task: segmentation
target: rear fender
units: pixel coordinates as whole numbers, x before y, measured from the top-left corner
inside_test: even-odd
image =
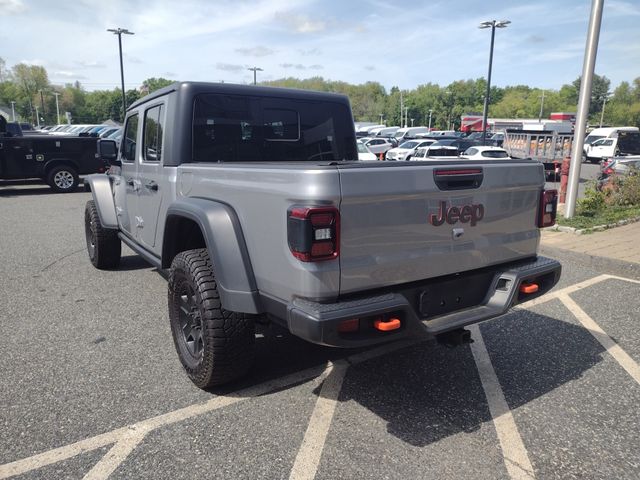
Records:
[[[109,176],[104,174],[94,174],[86,177],[86,181],[90,186],[92,194],[98,213],[101,224],[103,228],[112,229],[118,229],[118,222],[116,210],[113,198]]]
[[[168,269],[176,252],[174,238],[181,233],[172,226],[178,223],[169,221],[173,217],[182,217],[193,221],[199,226],[215,270],[216,280],[222,304],[225,309],[236,312],[255,313],[261,312],[258,292],[248,252],[240,224],[235,212],[229,205],[215,201],[197,198],[185,198],[172,203],[167,209],[167,226],[163,236],[162,259],[162,269]]]

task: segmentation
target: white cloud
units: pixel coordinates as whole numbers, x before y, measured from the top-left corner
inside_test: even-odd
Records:
[[[297,33],[317,33],[327,30],[328,24],[326,21],[318,19],[313,20],[306,15],[289,12],[276,12],[275,15],[276,20],[284,24]]]
[[[216,69],[224,71],[235,72],[239,72],[245,69],[246,68],[242,65],[234,64],[222,63],[220,62],[216,64]]]
[[[5,15],[13,15],[23,13],[28,9],[22,0],[0,0],[0,16]]]
[[[243,55],[257,57],[262,57],[274,54],[274,50],[263,46],[257,46],[250,48],[236,48],[235,51]]]

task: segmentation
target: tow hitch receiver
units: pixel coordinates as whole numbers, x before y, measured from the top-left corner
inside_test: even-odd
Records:
[[[453,348],[464,344],[468,344],[473,343],[473,339],[471,337],[471,333],[469,330],[462,328],[454,330],[437,335],[436,336],[437,342],[449,348]]]

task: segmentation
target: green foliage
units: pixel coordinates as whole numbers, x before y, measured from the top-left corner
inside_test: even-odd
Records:
[[[612,203],[621,206],[636,206],[640,207],[640,172],[636,169],[632,169],[629,175],[615,177],[614,182],[612,198]]]
[[[584,197],[578,201],[576,212],[578,216],[593,217],[606,208],[606,196],[605,192],[596,190],[594,185],[591,185],[585,189]]]
[[[423,84],[410,91],[392,87],[388,92],[378,81],[355,85],[340,81],[333,81],[318,77],[299,79],[290,77],[261,83],[265,85],[343,93],[350,98],[355,121],[380,122],[381,115],[386,125],[403,125],[400,109],[401,100],[407,111],[408,125],[427,125],[431,109],[432,127],[439,129],[460,128],[460,116],[467,113],[482,112],[487,83],[484,78],[460,80],[444,86],[432,83]],[[66,111],[70,112],[74,123],[98,123],[108,119],[122,121],[122,103],[120,89],[87,92],[79,82],[62,87],[49,85],[46,69],[39,66],[19,64],[7,69],[5,62],[0,57],[0,105],[10,107],[12,101],[16,102],[16,113],[23,120],[34,120],[36,104],[47,123],[58,123],[55,117],[56,107],[54,93],[59,93],[59,106],[62,122]],[[523,85],[502,88],[493,86],[490,93],[489,117],[497,118],[537,118],[540,113],[543,90]],[[640,126],[640,77],[630,82],[622,82],[607,101],[604,116],[604,124]],[[576,111],[580,81],[579,77],[571,85],[564,85],[558,90],[545,90],[542,117],[547,119],[553,111]],[[594,75],[591,109],[591,124],[598,124],[604,100],[609,91],[610,81],[605,77]],[[152,77],[145,80],[139,89],[126,91],[126,97],[128,106],[141,96],[173,83],[170,79]]]
[[[588,229],[597,226],[613,224],[623,220],[634,219],[640,217],[640,207],[628,207],[612,206],[603,210],[592,216],[576,215],[570,219],[566,219],[562,217],[558,217],[558,224],[581,229]]]

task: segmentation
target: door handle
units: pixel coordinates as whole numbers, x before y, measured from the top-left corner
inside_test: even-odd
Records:
[[[156,182],[152,181],[145,183],[145,187],[149,190],[156,192],[158,191],[158,185]]]

